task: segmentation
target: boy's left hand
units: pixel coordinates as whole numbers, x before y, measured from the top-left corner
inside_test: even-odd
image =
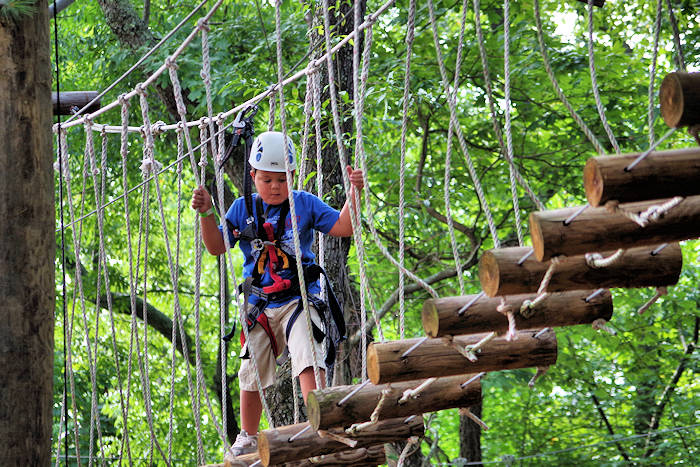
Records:
[[[346,168],[350,182],[351,186],[354,187],[361,192],[361,191],[364,186],[364,172],[360,169],[353,169],[349,164]]]

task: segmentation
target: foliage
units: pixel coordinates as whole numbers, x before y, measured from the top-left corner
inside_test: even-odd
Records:
[[[137,295],[172,319],[181,309],[187,334],[199,337],[202,377],[213,405],[211,416],[204,393],[192,397],[196,371],[173,347],[170,340],[128,313],[107,313],[104,296],[96,307],[97,290],[104,294],[104,264],[99,261],[99,225],[94,215],[56,235],[56,244],[74,261],[66,266],[66,293],[57,273],[54,449],[63,453],[62,391],[69,392],[68,443],[75,454],[73,429],[78,429],[80,454],[129,459],[129,463],[161,465],[170,455],[179,466],[198,462],[197,429],[202,429],[204,459],[220,460],[222,443],[212,418],[221,423],[220,409],[211,388],[216,375],[221,329],[217,260],[205,254],[202,259],[201,302],[195,302],[195,217],[187,205],[195,180],[186,157],[181,178],[174,169],[159,176],[160,196],[155,181],[140,186],[143,144],[137,134],[129,137],[126,177],[129,213],[125,214],[119,137],[108,134],[106,165],[99,164],[101,139],[96,132],[97,188],[112,203],[105,211],[104,230],[110,291],[128,296],[133,275]],[[522,465],[661,465],[698,463],[698,353],[686,353],[700,318],[700,242],[684,242],[684,268],[679,284],[641,317],[635,310],[654,293],[648,290],[615,290],[614,336],[582,326],[558,330],[559,360],[530,390],[527,386],[534,369],[492,373],[484,379],[484,420],[491,428],[482,435],[483,460],[496,462],[511,454]],[[552,90],[538,47],[532,0],[511,2],[510,32],[513,147],[517,167],[548,209],[583,204],[582,165],[595,151]],[[434,215],[446,214],[444,178],[450,115],[437,64],[427,6],[419,1],[411,69],[406,152],[406,266],[423,278],[455,267],[447,226]],[[374,33],[363,125],[373,220],[390,252],[398,257],[398,173],[401,138],[408,1],[400,1],[378,20]],[[624,153],[643,151],[649,145],[648,94],[656,1],[609,2],[595,13],[595,66],[605,114]],[[277,81],[274,7],[269,2],[225,1],[211,20],[210,40],[214,115],[246,101]],[[508,170],[491,122],[470,1],[457,97],[458,120],[491,209],[503,247],[517,244]],[[97,1],[73,3],[59,23],[61,90],[102,89],[128,69],[149,47],[133,50],[118,44]],[[547,51],[557,80],[575,109],[610,153],[614,153],[596,110],[588,64],[586,8],[582,2],[541,1]],[[459,143],[453,139],[449,200],[451,213],[464,230],[455,233],[461,263],[494,245]],[[56,183],[57,218],[66,224],[94,210],[96,196],[82,129],[68,131],[68,155],[71,179],[62,196]],[[499,124],[505,123],[502,3],[483,1],[481,17]],[[308,44],[305,3],[285,2],[282,9],[284,72],[290,74],[304,67]],[[366,237],[366,262],[374,304],[379,309],[397,288],[397,270]],[[189,117],[207,114],[200,55],[196,41],[178,61],[178,75],[194,106],[188,109]],[[435,2],[441,50],[452,81],[462,14],[460,2]],[[445,462],[459,458],[458,417],[455,410],[438,414],[430,425],[441,449],[431,460]],[[197,15],[168,43],[102,99],[110,102],[158,68],[195,25]],[[195,5],[178,0],[151,3],[150,29],[159,40]],[[305,79],[285,87],[286,125],[296,142],[303,138]],[[691,47],[700,35],[691,2],[673,1],[688,68],[699,65]],[[667,71],[675,69],[671,24],[663,14],[654,91]],[[442,297],[480,290],[474,261],[463,271],[464,291],[455,277],[432,284]],[[421,336],[420,309],[428,295],[422,291],[406,295],[405,336]],[[165,165],[177,162],[177,137],[170,131],[156,138],[155,158]],[[399,338],[399,308],[394,304],[381,322],[387,339]],[[151,121],[173,121],[162,102],[150,93]],[[661,148],[692,146],[690,138],[677,131]],[[517,195],[522,215],[537,208],[520,187]],[[112,109],[95,122],[120,126],[119,109]],[[130,125],[142,125],[138,99],[131,99]],[[101,432],[90,426],[93,392],[96,396]],[[359,286],[358,265],[353,249],[348,263],[353,281]],[[653,130],[657,138],[667,130],[654,109]],[[167,251],[179,278],[176,303]],[[84,268],[83,293],[75,265],[76,249]],[[265,127],[269,104],[262,102],[257,127]],[[129,416],[125,423],[120,405],[129,397]],[[201,402],[201,417],[194,417],[191,399]],[[234,375],[238,362],[230,357],[227,374]],[[323,134],[323,145],[336,144],[333,134]],[[323,102],[323,119],[330,118],[330,102]],[[65,333],[71,332],[72,347],[64,349]],[[64,375],[65,352],[73,369]],[[229,298],[232,316],[236,314],[235,300]],[[682,367],[678,381],[670,386],[674,374]],[[197,129],[192,129],[192,142],[198,144]],[[154,402],[149,416],[144,400]],[[370,0],[368,13],[380,4]],[[129,448],[122,444],[128,428]],[[140,214],[146,200],[148,216]],[[167,73],[157,84],[167,85]],[[234,254],[235,271],[241,258]],[[306,187],[316,185],[310,175]]]

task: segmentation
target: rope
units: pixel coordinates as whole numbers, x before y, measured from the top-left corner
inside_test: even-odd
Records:
[[[545,206],[534,193],[527,181],[523,178],[514,162],[506,150],[499,122],[497,116],[494,100],[487,55],[484,42],[483,33],[480,20],[480,0],[474,0],[474,6],[475,28],[477,36],[477,41],[481,60],[488,105],[494,130],[501,150],[518,182],[538,208],[540,210],[545,210]]]
[[[254,372],[256,383],[264,412],[271,428],[275,427],[274,421],[271,416],[271,412],[264,392],[258,368],[256,354],[254,346],[249,346],[248,349]],[[220,166],[223,156],[223,145],[219,143],[219,149],[218,158],[215,165],[215,170],[218,200],[218,206],[224,206],[224,189],[223,174],[221,173]],[[232,257],[230,240],[228,235],[223,235],[224,243],[226,252],[225,254],[226,258],[233,282],[233,290],[239,290],[239,283],[236,275]],[[234,292],[234,295],[239,312],[238,321],[245,336],[246,342],[250,342],[249,333],[246,323],[247,303],[241,303],[239,294]],[[219,127],[218,133],[223,135],[223,113],[217,117],[217,122]],[[221,230],[225,232],[227,228],[225,216],[221,216],[220,221]],[[223,260],[220,269],[220,274],[223,274]],[[226,441],[224,441],[225,447],[227,447]],[[237,324],[234,319],[234,326]],[[223,336],[223,326],[221,332]]]
[[[462,266],[455,233],[453,216],[452,216],[450,196],[451,166],[451,160],[453,133],[454,129],[450,122],[448,129],[447,143],[445,161],[445,169],[443,185],[443,193],[445,209],[445,216],[447,220],[448,230],[459,285],[460,295],[465,295],[465,289]],[[462,64],[463,42],[466,20],[466,0],[464,0],[462,11],[462,15],[460,33],[458,44],[454,81],[454,88],[456,89],[459,83],[459,72]]]
[[[406,53],[404,77],[404,83],[401,136],[400,145],[400,163],[398,221],[399,219],[399,264],[405,268],[405,176],[406,154],[406,141],[408,126],[408,117],[410,93],[410,78],[412,51],[413,44],[415,36],[415,16],[416,4],[415,0],[410,0],[407,20],[406,45]],[[399,285],[399,331],[400,339],[405,339],[405,277],[403,272],[399,269],[398,277]]]
[[[288,146],[288,136],[286,120],[284,93],[284,89],[282,85],[283,77],[282,47],[281,36],[281,0],[276,0],[275,5],[276,39],[277,49],[277,68],[279,84],[277,87],[279,95],[280,113],[280,119],[282,130],[284,137],[284,147]],[[293,191],[293,178],[289,158],[285,157],[286,182],[289,194],[289,207],[292,224],[294,247],[298,272],[303,270],[302,255],[300,246],[299,231],[295,207],[295,203]],[[315,383],[317,388],[322,387],[318,365],[317,356],[313,334],[311,315],[308,300],[305,279],[303,274],[298,274],[302,302],[303,308],[306,314],[306,319],[309,343],[312,353]]]
[[[665,287],[657,287],[656,292],[653,297],[638,309],[638,314],[643,314],[647,310],[660,298],[668,293],[667,288]]]
[[[505,112],[506,154],[507,160],[513,160],[513,147],[511,121],[510,72],[510,0],[504,0],[504,73],[505,79],[504,90]],[[516,230],[519,246],[523,246],[524,242],[523,239],[522,224],[515,176],[513,168],[514,164],[509,164],[509,175],[511,192],[515,218]]]
[[[616,139],[608,123],[605,113],[605,109],[600,97],[599,87],[597,81],[593,43],[593,4],[592,0],[588,0],[587,12],[588,22],[588,48],[589,68],[591,79],[593,92],[597,108],[602,124],[610,142],[614,149],[617,155],[620,155],[620,149]]]
[[[654,33],[652,57],[650,68],[650,74],[648,92],[648,114],[649,136],[649,146],[652,146],[655,138],[653,125],[655,118],[654,109],[655,111],[655,79],[657,62],[661,23],[661,15],[663,7],[662,0],[657,0],[656,9],[656,15],[654,23]]]
[[[604,268],[616,264],[620,261],[624,254],[626,250],[624,249],[618,249],[615,253],[606,258],[605,258],[599,253],[587,253],[584,255],[586,263],[589,267],[594,268]]]
[[[206,122],[208,125],[209,134],[214,135],[214,130],[213,109],[211,83],[209,44],[208,35],[209,25],[201,19],[197,24],[201,32],[202,50],[202,68],[200,74],[205,87],[205,92],[207,108],[207,117]],[[217,154],[216,141],[213,137],[209,139],[211,154]],[[202,185],[204,177],[202,175],[200,178]]]
[[[604,155],[605,151],[603,147],[596,137],[575,111],[564,94],[559,85],[553,71],[548,57],[544,40],[539,5],[539,0],[534,0],[534,12],[537,29],[537,36],[540,50],[545,68],[551,83],[555,92],[573,119],[595,148],[600,155]]]
[[[537,296],[533,301],[527,300],[523,302],[519,311],[524,318],[530,318],[533,314],[535,309],[549,294],[546,290],[556,268],[559,263],[559,258],[555,257],[550,260],[550,264],[542,280],[537,292]]]
[[[678,68],[682,71],[686,71],[686,67],[681,45],[680,38],[680,34],[676,18],[670,0],[666,0],[667,5],[669,13],[669,19],[672,27],[673,33],[674,45],[676,53],[676,60]]]
[[[683,202],[684,198],[680,196],[676,196],[661,204],[651,206],[644,211],[639,213],[633,212],[625,209],[616,202],[607,202],[605,206],[610,212],[620,214],[636,223],[643,228],[663,217],[669,211]]]
[[[471,158],[457,117],[456,104],[456,96],[450,89],[447,77],[436,23],[434,7],[432,0],[428,0],[428,4],[435,48],[445,94],[446,94],[450,112],[450,121],[457,133],[459,143],[466,160],[468,169],[476,190],[481,205],[488,223],[495,249],[501,245],[497,235],[497,231],[493,217]]]

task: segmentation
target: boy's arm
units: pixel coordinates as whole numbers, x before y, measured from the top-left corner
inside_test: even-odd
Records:
[[[350,180],[351,186],[348,194],[348,198],[340,212],[339,218],[328,233],[329,235],[339,237],[347,237],[353,235],[353,228],[350,213],[350,209],[356,212],[358,208],[355,204],[355,192],[362,194],[362,189],[364,186],[364,173],[360,170],[353,170],[349,165],[346,167]]]
[[[200,186],[193,191],[191,206],[200,216],[200,223],[202,230],[202,238],[208,252],[213,255],[219,255],[226,252],[223,236],[216,221],[216,216],[213,214],[211,197],[204,187]],[[205,217],[201,217],[201,213],[211,212]]]

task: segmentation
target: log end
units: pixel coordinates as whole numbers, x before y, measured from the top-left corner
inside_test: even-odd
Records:
[[[481,286],[486,295],[493,298],[499,294],[500,277],[498,261],[491,249],[483,254],[479,262],[479,269],[478,273]]]
[[[590,205],[596,207],[608,200],[602,200],[604,189],[604,180],[599,166],[597,162],[597,158],[591,158],[586,163],[584,168],[583,177],[584,187],[587,199]]]
[[[372,343],[368,346],[366,360],[367,358],[367,372],[369,380],[375,385],[380,384],[380,368],[378,356],[375,343]]]
[[[266,434],[265,431],[260,431],[258,434],[258,454],[260,458],[262,465],[266,467],[270,465],[271,456],[270,447],[270,443]]]
[[[310,391],[307,396],[306,407],[307,412],[308,416],[308,420],[311,425],[314,431],[318,431],[320,424],[321,415],[320,412],[320,404],[316,395],[315,391]]]
[[[424,303],[421,315],[424,332],[431,337],[438,337],[439,333],[439,313],[433,299],[427,299]]]
[[[538,261],[546,261],[550,259],[550,256],[546,253],[545,249],[543,233],[540,223],[540,219],[537,212],[531,212],[529,218],[530,232],[535,256]]]

